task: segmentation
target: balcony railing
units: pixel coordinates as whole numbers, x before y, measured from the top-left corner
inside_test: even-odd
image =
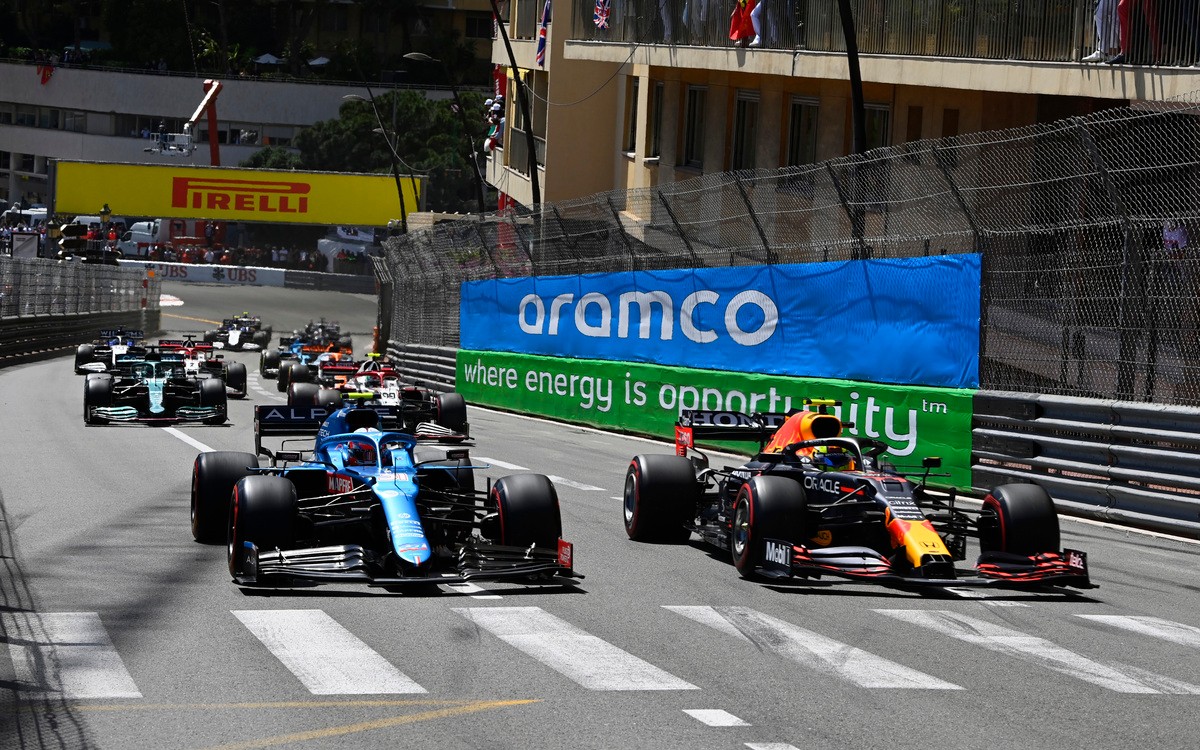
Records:
[[[1076,62],[1096,49],[1096,0],[852,0],[860,53],[1023,61]],[[593,22],[594,0],[578,0],[572,37],[577,40],[718,47],[732,47],[729,31],[733,0],[611,0],[608,29],[598,29]],[[1140,65],[1189,66],[1200,60],[1200,4],[1192,0],[1168,3],[1147,0],[1134,4],[1124,33],[1112,2],[1112,16],[1100,19],[1111,26],[1113,39],[1127,42],[1124,63]],[[837,0],[765,0],[760,17],[761,48],[836,52],[845,51]]]
[[[528,147],[527,138],[525,131],[513,127],[508,134],[506,143],[507,157],[506,166],[524,175],[529,175]],[[540,166],[545,167],[545,139],[535,135],[534,140],[536,162]]]

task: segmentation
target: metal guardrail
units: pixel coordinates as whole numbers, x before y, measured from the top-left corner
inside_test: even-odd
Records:
[[[972,462],[973,484],[982,491],[1006,482],[1032,482],[1045,488],[1060,508],[1081,516],[1200,538],[1200,408],[1011,392],[981,391],[975,395]]]
[[[144,329],[148,334],[161,330],[161,314],[159,310],[149,310],[144,313],[130,312],[78,315],[55,315],[34,319],[8,320],[0,322],[0,367],[8,366],[62,355],[72,351],[80,344],[96,339],[99,329],[120,327]]]
[[[287,270],[284,277],[284,287],[289,288],[373,294],[377,291],[375,275],[371,274],[355,275],[293,270]]]
[[[388,341],[387,354],[406,379],[419,386],[442,392],[450,392],[455,390],[456,374],[456,348],[414,344],[405,344],[394,341]]]

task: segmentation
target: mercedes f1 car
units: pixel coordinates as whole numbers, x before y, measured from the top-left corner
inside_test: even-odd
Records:
[[[843,423],[827,409],[840,401],[806,400],[816,411],[749,415],[733,412],[683,411],[676,427],[676,455],[637,455],[627,469],[624,491],[624,526],[632,540],[683,543],[694,533],[710,545],[729,551],[737,571],[745,577],[820,579],[825,576],[903,586],[1091,587],[1085,552],[1061,549],[1057,514],[1051,497],[1037,484],[1005,484],[990,491],[977,511],[957,505],[955,491],[939,493],[928,488],[929,470],[940,467],[940,458],[926,458],[914,472],[903,472],[883,460],[887,443],[842,435]],[[698,440],[755,441],[761,446],[757,455],[741,466],[716,469],[696,446]],[[954,565],[967,558],[967,538],[977,538],[981,552],[972,571]]]
[[[240,585],[285,586],[296,580],[312,582],[359,582],[383,587],[493,579],[532,583],[575,583],[571,544],[563,540],[557,493],[549,478],[536,473],[501,477],[484,492],[477,491],[474,472],[487,466],[472,464],[464,436],[450,433],[441,426],[418,424],[409,432],[381,431],[381,418],[395,407],[343,407],[330,414],[318,407],[257,406],[255,420],[256,453],[209,452],[198,455],[192,468],[191,531],[198,542],[226,542],[230,573]],[[305,435],[303,450],[283,450],[298,441],[285,439],[275,452],[262,445],[262,437]],[[260,455],[269,459],[269,466],[260,466]]]
[[[103,425],[111,422],[150,423],[200,422],[206,424],[224,424],[227,420],[227,396],[225,384],[220,378],[204,378],[188,377],[183,370],[182,354],[152,351],[143,358],[125,355],[118,359],[117,367],[107,372],[87,374],[84,386],[84,423],[91,425]]]
[[[250,351],[261,351],[269,344],[272,334],[272,327],[263,327],[260,317],[244,312],[229,318],[224,319],[218,329],[204,332],[204,341],[219,349]]]
[[[223,381],[228,396],[232,398],[244,398],[247,394],[247,369],[245,363],[225,361],[222,354],[214,354],[214,345],[210,343],[200,343],[188,336],[183,339],[160,339],[158,345],[160,351],[182,354],[182,365],[185,376],[189,378],[219,378]]]
[[[77,346],[75,357],[75,374],[104,372],[116,366],[118,358],[127,355],[134,357],[144,355],[146,350],[142,343],[144,331],[136,329],[115,328],[100,330],[97,340]]]

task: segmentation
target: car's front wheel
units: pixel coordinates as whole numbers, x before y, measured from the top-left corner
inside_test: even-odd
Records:
[[[253,453],[228,451],[212,451],[198,454],[194,462],[192,479],[190,516],[193,538],[200,543],[217,543],[225,539],[225,526],[228,516],[230,500],[234,485],[242,478],[248,475],[261,464]]]
[[[984,498],[980,524],[980,547],[983,552],[993,551],[1021,555],[1034,555],[1045,552],[1056,552],[1060,550],[1060,533],[1057,513],[1052,499],[1041,486],[1032,484],[1005,484],[995,488]]]
[[[506,476],[494,482],[488,497],[488,510],[494,513],[494,526],[489,534],[498,544],[527,547],[535,543],[539,548],[554,550],[561,535],[561,517],[556,489],[550,479],[544,475],[531,473]]]
[[[648,454],[635,456],[627,469],[623,495],[624,527],[629,538],[636,541],[682,543],[687,541],[691,533],[686,524],[693,520],[704,486],[697,480],[695,467],[688,458],[674,455]]]
[[[244,566],[246,544],[251,543],[261,551],[288,547],[293,540],[296,517],[297,499],[294,485],[285,478],[277,476],[253,475],[242,478],[235,484],[229,508],[227,546],[227,556],[230,572],[235,577],[246,573]]]
[[[798,482],[790,478],[759,475],[741,486],[735,500],[730,542],[733,564],[743,577],[752,577],[763,560],[765,538],[775,538],[793,545],[810,536],[806,531],[807,500],[805,492]]]

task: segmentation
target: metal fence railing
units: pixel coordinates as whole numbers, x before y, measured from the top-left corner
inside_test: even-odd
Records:
[[[0,257],[0,319],[29,318],[97,313],[137,312],[143,308],[159,309],[160,281],[157,277],[143,280],[143,270],[104,265],[44,259]]]
[[[1200,108],[1193,102],[1173,102],[1152,110],[1126,108],[1025,128],[916,142],[803,167],[706,175],[693,180],[461,220],[389,240],[385,245],[394,281],[389,338],[394,342],[457,347],[459,291],[462,281],[499,277],[842,260],[970,252],[982,253],[981,389],[1200,406],[1200,144]]]
[[[1120,50],[1129,64],[1188,66],[1200,60],[1200,10],[1194,0],[1129,2],[1126,14],[1119,13],[1117,0],[857,0],[850,0],[859,51],[869,54],[1057,62],[1077,62],[1102,46],[1105,60]],[[626,0],[610,3],[608,28],[598,28],[593,21],[594,0],[575,0],[572,40],[721,47],[732,46],[729,34],[733,3],[715,3],[710,0]],[[840,52],[846,49],[839,13],[839,0],[761,0],[758,28],[761,48]],[[516,36],[536,34],[536,27],[519,26]],[[541,6],[532,0],[518,0],[521,6]]]

